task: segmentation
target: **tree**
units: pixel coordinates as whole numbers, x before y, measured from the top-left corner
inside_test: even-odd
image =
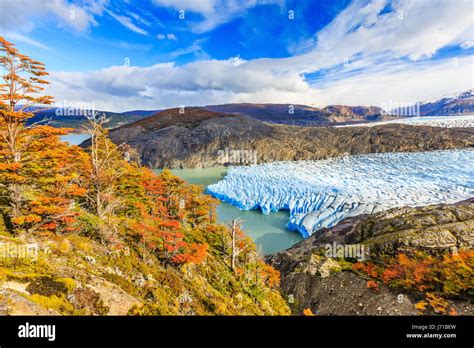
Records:
[[[111,142],[104,124],[108,121],[104,115],[93,115],[89,120],[89,126],[87,129],[91,137],[89,151],[90,164],[87,175],[89,181],[87,197],[89,207],[97,216],[100,222],[98,229],[100,237],[103,243],[111,243],[116,241],[117,234],[116,217],[116,212],[123,204],[120,197],[117,193],[117,188],[120,180],[128,168],[127,163],[123,158],[123,154],[120,151],[120,147]]]
[[[231,242],[231,255],[230,253],[231,259],[231,269],[233,270],[235,269],[236,261],[237,256],[244,250],[242,249],[238,249],[237,244],[238,233],[240,230],[239,220],[233,219],[232,222],[230,226]]]
[[[255,252],[255,246],[250,238],[243,233],[241,226],[241,219],[233,219],[224,232],[222,236],[222,241],[223,253],[225,257],[230,259],[230,270],[235,271],[238,265],[239,257],[244,256],[248,256],[248,253]]]
[[[76,202],[77,198],[84,196],[86,191],[82,184],[81,175],[87,164],[87,154],[77,146],[71,146],[60,140],[60,136],[66,134],[69,130],[56,128],[48,126],[36,126],[24,132],[29,139],[29,145],[23,153],[22,166],[15,172],[19,177],[29,179],[22,185],[25,196],[22,202],[22,206],[17,216],[11,219],[12,224],[18,229],[30,232],[40,231],[47,231],[59,233],[65,231],[72,231],[74,222],[78,213]],[[4,180],[7,175],[0,175],[0,180]]]
[[[59,140],[59,136],[66,134],[70,130],[36,125],[27,126],[26,121],[33,116],[32,108],[39,105],[50,105],[53,97],[40,95],[48,82],[41,77],[48,75],[43,64],[20,53],[11,43],[0,37],[0,68],[3,73],[0,88],[0,188],[5,209],[11,225],[16,229],[29,231],[44,230],[60,230],[71,223],[74,213],[69,209],[74,196],[84,192],[77,186],[78,166],[85,157],[74,147],[70,147]]]
[[[0,135],[6,146],[1,148],[2,163],[1,170],[8,173],[8,180],[2,183],[2,187],[6,192],[5,196],[9,210],[10,219],[20,217],[24,196],[23,185],[27,179],[18,174],[23,162],[23,153],[28,144],[28,139],[25,135],[26,120],[33,116],[31,109],[37,105],[50,105],[54,99],[50,96],[40,95],[48,81],[41,79],[48,74],[45,70],[44,64],[34,60],[20,53],[12,44],[0,36],[0,68],[3,73],[0,85]]]
[[[162,260],[168,264],[188,264],[192,263],[197,264],[203,262],[208,253],[209,245],[205,243],[199,243],[185,240],[186,236],[182,225],[176,218],[182,215],[170,212],[170,198],[176,195],[170,196],[167,191],[168,187],[161,177],[156,176],[151,170],[144,168],[140,168],[141,176],[141,182],[145,191],[141,201],[136,203],[140,213],[132,227],[133,231],[137,233],[143,243]],[[182,188],[181,192],[183,199],[188,198],[185,194],[186,189]],[[172,204],[172,210],[174,211],[174,204]]]

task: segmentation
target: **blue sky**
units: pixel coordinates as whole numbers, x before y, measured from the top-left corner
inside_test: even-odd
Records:
[[[98,108],[117,111],[132,109],[156,109],[181,105],[199,105],[236,102],[298,103],[321,106],[329,104],[359,104],[391,107],[395,104],[406,104],[472,88],[474,40],[472,17],[473,0],[221,0],[41,0],[0,0],[0,34],[16,44],[22,52],[44,62],[51,73],[49,92],[55,96],[59,105],[73,103],[89,103]]]

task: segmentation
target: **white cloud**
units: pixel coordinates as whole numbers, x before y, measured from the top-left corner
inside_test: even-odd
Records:
[[[454,60],[449,58],[434,62],[428,61],[422,61],[414,63],[402,63],[384,66],[380,68],[376,67],[357,75],[327,84],[318,88],[320,99],[318,104],[322,105],[343,103],[353,105],[373,105],[382,106],[393,104],[408,105],[420,101],[437,98],[447,94],[465,91],[474,87],[473,75],[474,71],[474,56],[469,56]]]
[[[11,32],[7,32],[2,34],[9,40],[13,41],[22,42],[45,50],[49,50],[49,47],[48,47],[37,41],[19,33]]]
[[[103,2],[99,1],[94,4],[86,2],[86,6],[81,7],[74,4],[70,4],[65,0],[2,0],[0,3],[0,32],[9,32],[13,30],[27,32],[31,31],[35,26],[32,17],[38,18],[52,14],[59,24],[81,31],[85,30],[97,24],[94,18],[92,11],[100,12],[100,7]]]
[[[77,5],[66,0],[0,0],[0,34],[15,32],[30,32],[41,22],[42,18],[52,18],[57,21],[59,25],[71,28],[79,32],[83,32],[98,24],[95,18],[97,16],[102,16],[105,11],[107,13],[118,22],[130,30],[143,35],[148,35],[148,32],[133,22],[132,18],[138,23],[150,26],[149,22],[137,14],[129,11],[130,17],[115,13],[107,9],[108,0],[83,0]],[[39,47],[38,44],[31,41],[30,44]],[[24,39],[19,41],[28,42]]]
[[[205,14],[206,13],[212,13],[217,5],[220,1],[218,0],[183,0],[179,1],[171,0],[153,0],[153,3],[157,5],[173,8],[177,10],[188,10],[194,12]]]
[[[263,69],[255,70],[245,61],[235,65],[234,60],[222,61],[211,60],[192,63],[179,67],[172,64],[159,64],[149,67],[136,67],[116,66],[98,71],[85,73],[53,72],[51,76],[53,82],[49,92],[59,100],[96,103],[98,108],[115,111],[143,108],[156,109],[181,105],[203,105],[217,103],[242,102],[294,103],[324,106],[330,104],[373,105],[383,106],[391,103],[406,104],[472,88],[472,57],[459,58],[455,63],[452,59],[442,60],[433,64],[427,61],[412,63],[403,63],[371,69],[362,74],[339,80],[320,86],[310,86],[300,74],[279,74]]]
[[[396,61],[406,56],[413,61],[429,58],[442,47],[460,44],[467,48],[473,39],[474,22],[472,18],[473,14],[472,0],[437,0],[429,1],[395,0],[391,2],[394,11],[380,15],[381,10],[388,4],[389,0],[374,0],[370,2],[355,1],[338,15],[332,22],[315,35],[316,45],[309,53],[285,59],[267,59],[263,60],[268,67],[279,70],[288,70],[309,72],[342,64],[345,60],[356,61],[373,61],[379,58]],[[255,64],[264,64],[259,60],[255,60]]]
[[[116,14],[111,11],[106,9],[106,12],[113,18],[118,22],[130,30],[143,35],[148,35],[148,33],[145,29],[141,28],[134,24],[130,18],[125,16]]]
[[[189,46],[182,48],[178,49],[170,54],[169,56],[173,59],[180,56],[191,54],[193,54],[196,59],[199,60],[208,60],[211,58],[201,45],[204,43],[205,39],[199,39],[192,42]]]
[[[160,33],[156,36],[158,40],[164,40],[177,41],[177,39],[176,35],[172,33],[164,34],[162,33]]]
[[[283,6],[284,0],[182,0],[178,1],[174,0],[153,0],[153,3],[159,6],[171,8],[177,11],[193,12],[202,15],[203,20],[192,24],[192,30],[198,33],[203,33],[209,31],[226,22],[245,13],[247,9],[260,5],[269,4],[276,4]]]

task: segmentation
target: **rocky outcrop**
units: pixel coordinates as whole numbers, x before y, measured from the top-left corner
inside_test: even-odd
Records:
[[[440,204],[414,208],[405,207],[397,208],[371,215],[361,215],[343,220],[342,222],[330,229],[322,229],[320,232],[299,244],[304,249],[309,248],[302,243],[310,243],[311,248],[329,243],[336,242],[342,244],[355,244],[362,243],[370,247],[371,256],[383,254],[395,254],[401,252],[409,252],[417,250],[423,250],[427,252],[436,253],[462,248],[474,248],[474,198],[452,205]]]
[[[110,139],[117,144],[125,143],[136,150],[142,163],[154,168],[184,168],[207,167],[231,164],[250,164],[240,162],[236,163],[226,162],[221,155],[223,151],[252,151],[256,156],[257,163],[291,160],[312,160],[348,154],[356,154],[380,152],[411,151],[420,151],[472,147],[474,143],[474,128],[440,128],[425,126],[412,126],[396,124],[385,125],[368,128],[360,127],[337,128],[331,127],[300,127],[265,123],[246,116],[234,115],[227,115],[198,108],[190,108],[181,113],[179,109],[170,109],[134,123],[110,131]]]
[[[324,250],[328,250],[328,245],[362,245],[366,248],[363,256],[375,262],[385,256],[422,250],[435,256],[444,252],[462,249],[472,250],[474,246],[474,198],[454,205],[436,205],[414,208],[398,208],[372,215],[363,215],[346,219],[334,227],[320,232],[284,251],[268,256],[267,261],[281,272],[281,291],[290,303],[293,313],[301,313],[306,307],[321,315],[411,315],[420,314],[413,306],[421,297],[415,293],[397,290],[380,283],[376,292],[367,287],[367,278],[351,271],[350,263],[325,256]],[[453,300],[452,304],[458,314],[474,315],[474,307],[472,300]]]
[[[384,116],[384,111],[379,107],[371,106],[367,107],[363,106],[357,106],[335,105],[331,105],[324,108],[323,110],[330,113],[331,115],[330,119],[334,122],[353,122],[370,121],[374,121],[384,119],[389,119],[389,117]]]

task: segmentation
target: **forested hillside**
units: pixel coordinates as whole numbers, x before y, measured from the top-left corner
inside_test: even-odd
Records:
[[[238,223],[226,227],[217,223],[215,211],[217,201],[202,193],[200,187],[189,185],[166,170],[159,176],[131,161],[130,149],[112,144],[103,126],[105,119],[99,116],[90,119],[91,146],[84,150],[59,140],[69,130],[38,124],[25,126],[32,115],[27,110],[37,104],[52,104],[53,97],[42,95],[48,73],[42,63],[23,55],[10,43],[0,37],[0,67],[4,73],[0,93],[0,239],[4,258],[0,257],[0,306],[3,314],[141,314],[149,315],[270,314],[289,314],[289,309],[278,291],[279,273],[263,261],[255,245],[240,229]]]

